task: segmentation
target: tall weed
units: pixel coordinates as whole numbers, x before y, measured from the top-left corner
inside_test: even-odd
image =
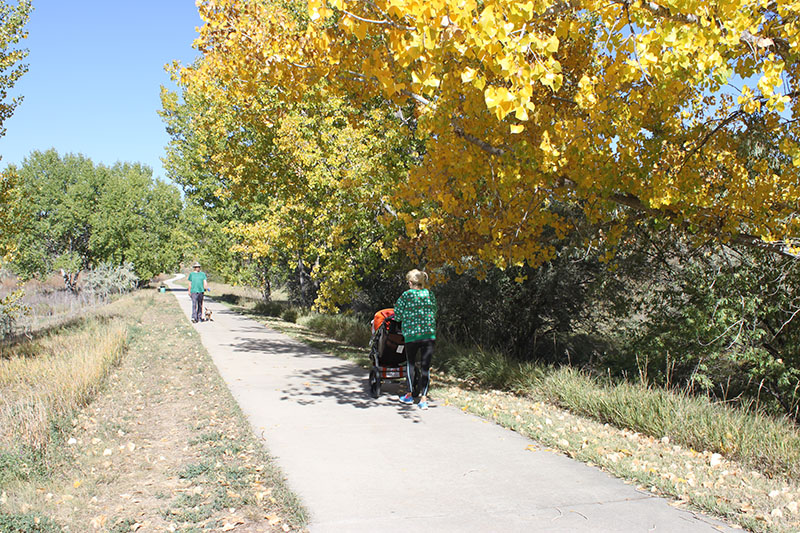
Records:
[[[433,364],[439,370],[477,386],[506,390],[518,391],[524,389],[529,384],[531,380],[536,381],[542,372],[539,367],[528,364],[523,365],[502,352],[495,350],[485,350],[479,347],[467,347],[439,340],[437,342]]]

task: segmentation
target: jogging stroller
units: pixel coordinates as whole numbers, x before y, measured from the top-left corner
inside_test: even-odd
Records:
[[[407,362],[404,347],[404,339],[400,331],[400,324],[395,320],[393,309],[385,309],[376,313],[372,323],[373,334],[370,343],[370,359],[372,366],[369,376],[370,392],[374,398],[379,398],[381,391],[381,384],[383,380],[394,381],[405,381],[407,374]],[[420,373],[415,372],[415,376]]]

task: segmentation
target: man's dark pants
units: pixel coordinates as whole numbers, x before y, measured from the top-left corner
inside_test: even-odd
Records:
[[[203,305],[204,293],[197,293],[193,292],[190,294],[192,302],[192,320],[198,322],[202,320]]]

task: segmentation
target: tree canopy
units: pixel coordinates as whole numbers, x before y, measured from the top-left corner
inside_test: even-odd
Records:
[[[4,122],[13,114],[14,110],[21,100],[21,97],[8,100],[8,92],[28,69],[27,65],[22,62],[27,55],[27,50],[15,48],[18,43],[27,36],[24,27],[28,20],[32,8],[29,0],[20,0],[15,6],[4,0],[0,0],[0,137],[5,134]]]
[[[261,105],[245,108],[212,98],[187,85],[180,99],[176,93],[162,93],[163,114],[172,138],[166,160],[169,175],[182,184],[190,198],[226,224],[227,233],[236,241],[233,250],[264,265],[282,266],[299,288],[297,299],[307,306],[315,301],[320,308],[332,308],[351,299],[362,276],[394,253],[390,247],[399,227],[380,222],[390,210],[387,198],[407,170],[407,160],[415,154],[407,132],[393,127],[391,113],[381,106],[362,104],[355,110],[346,100],[329,95],[322,84],[310,89],[301,101],[285,106],[268,87],[257,94]]]
[[[74,279],[77,273],[101,262],[109,262],[115,265],[132,262],[138,276],[144,280],[175,267],[181,258],[180,224],[182,212],[182,202],[177,188],[154,180],[150,168],[137,164],[119,163],[111,167],[96,165],[85,156],[69,154],[62,156],[52,149],[44,152],[35,151],[24,160],[19,169],[11,167],[19,176],[19,193],[24,200],[21,204],[22,215],[12,265],[22,276],[47,275],[61,268]]]
[[[597,229],[585,244],[616,243],[623,223],[658,220],[699,241],[739,242],[793,253],[798,233],[800,72],[800,4],[786,1],[629,1],[409,0],[333,1],[207,0],[198,4],[205,23],[196,42],[203,58],[178,73],[185,89],[241,111],[259,109],[264,124],[280,128],[286,108],[300,101],[323,79],[328,93],[357,105],[379,100],[397,113],[396,127],[410,126],[424,145],[421,156],[395,188],[392,204],[413,249],[430,264],[536,265],[555,256],[551,240],[569,233],[573,221],[551,208],[554,202],[575,202]],[[770,156],[750,160],[753,140]],[[278,104],[263,105],[264,88],[271,89]]]
[[[6,133],[4,122],[12,115],[15,108],[21,102],[21,97],[8,101],[8,91],[27,70],[27,65],[22,63],[27,54],[27,50],[13,48],[28,35],[23,31],[30,14],[31,5],[29,0],[23,0],[14,7],[4,0],[0,0],[0,138]],[[18,216],[18,192],[16,188],[16,177],[12,172],[4,171],[0,173],[0,233],[0,259],[12,251],[13,229]]]

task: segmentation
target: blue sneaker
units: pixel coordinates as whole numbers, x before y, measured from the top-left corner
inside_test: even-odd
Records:
[[[427,410],[428,408],[428,402],[426,401],[420,401],[418,404],[418,408],[423,410]]]
[[[399,401],[402,403],[407,404],[413,404],[413,399],[412,394],[408,393],[403,396],[399,397]]]

